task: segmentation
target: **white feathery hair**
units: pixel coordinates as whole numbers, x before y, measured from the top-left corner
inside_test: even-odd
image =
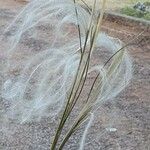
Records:
[[[78,22],[75,10],[75,6],[73,0],[33,0],[25,7],[11,24],[7,28],[4,35],[8,35],[9,47],[7,50],[7,60],[5,69],[2,72],[6,74],[4,83],[2,86],[1,94],[3,99],[9,102],[9,108],[6,110],[4,109],[1,114],[5,118],[14,119],[21,123],[38,120],[44,117],[48,117],[55,118],[62,109],[66,101],[68,93],[73,83],[80,59],[80,44],[77,26],[80,25],[81,35],[81,44],[83,46],[90,19],[90,15],[80,4],[75,4],[78,11]],[[113,63],[107,68],[103,67],[105,62],[101,62],[101,64],[91,67],[89,72],[96,71],[100,73],[102,84],[97,84],[96,89],[93,96],[95,99],[92,105],[97,108],[101,102],[108,100],[113,100],[126,86],[129,82],[132,76],[132,62],[126,50],[118,52],[118,55],[114,56]],[[102,32],[97,35],[96,48],[102,47],[106,49],[109,55],[113,55],[116,51],[122,47],[122,42],[109,36]],[[83,150],[82,146],[85,140],[85,136],[91,123],[93,118],[93,113],[82,138],[82,143],[79,148]],[[40,48],[32,46],[41,41],[42,41]],[[119,63],[117,65],[113,66],[115,63],[115,59],[119,59]],[[111,68],[112,66],[113,70],[111,73]],[[109,76],[108,71],[110,71]]]

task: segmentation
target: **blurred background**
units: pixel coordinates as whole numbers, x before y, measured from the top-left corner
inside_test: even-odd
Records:
[[[116,12],[121,14],[125,14],[126,15],[135,17],[144,19],[149,20],[150,20],[150,1],[148,0],[107,0],[107,11],[110,12]],[[91,6],[93,1],[94,0],[84,0],[87,4]]]

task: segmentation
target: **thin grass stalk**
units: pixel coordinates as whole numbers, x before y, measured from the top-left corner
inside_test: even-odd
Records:
[[[134,38],[130,40],[129,41],[128,43],[123,46],[123,47],[118,50],[111,56],[110,57],[105,63],[103,66],[104,69],[106,66],[114,57],[115,56],[121,51],[122,51],[127,47],[133,44],[133,43],[137,38],[138,40],[138,37],[142,35],[144,32],[143,30],[141,33],[140,33]],[[92,87],[91,85],[90,91],[87,98],[86,103],[88,102],[91,95],[92,92],[93,94],[93,91],[94,87],[97,82],[98,79],[100,75],[100,73],[98,73],[93,82]]]
[[[106,1],[107,0],[103,0],[102,4],[101,13],[99,13],[96,25],[94,31],[93,38],[92,39],[93,41],[90,48],[92,52],[93,52],[93,51],[95,47],[96,40],[99,32],[100,32],[102,23],[102,21],[105,9]]]
[[[89,65],[89,61],[91,59],[88,59],[88,61],[87,61],[83,71],[82,76],[83,77],[85,73],[85,76],[82,84],[82,77],[81,80],[79,82],[77,90],[76,90],[73,98],[72,101],[71,101],[69,106],[70,106],[68,109],[68,111],[65,117],[66,117],[66,118],[65,122],[69,116],[77,101],[79,97],[78,95],[76,99],[75,97],[77,94],[78,90],[80,87],[81,85],[81,88],[79,92],[79,96],[81,93],[83,88],[87,75]]]
[[[74,123],[70,129],[65,136],[58,149],[58,150],[62,150],[66,143],[74,132],[80,127],[80,125],[84,123],[88,117],[88,113],[91,111],[92,107],[87,107],[89,108],[85,107],[84,107],[76,119]]]
[[[82,60],[80,59],[79,65],[78,68],[75,79],[73,85],[71,92],[66,105],[65,108],[63,115],[61,118],[61,120],[58,127],[55,135],[54,138],[51,148],[51,150],[55,150],[55,148],[61,133],[64,125],[67,119],[68,115],[67,116],[68,112],[68,108],[70,107],[70,102],[73,92],[75,85],[77,80],[78,74],[79,73]]]
[[[79,37],[79,41],[81,54],[82,54],[82,45],[81,32],[80,28],[79,21],[78,13],[76,5],[76,0],[72,0],[74,1],[75,11],[76,16],[77,20],[77,25]]]
[[[68,109],[70,106],[70,101],[73,94],[73,91],[75,87],[77,80],[79,73],[81,65],[82,61],[83,63],[83,58],[85,51],[85,49],[87,41],[90,31],[90,30],[92,23],[93,16],[92,14],[91,20],[89,25],[89,29],[86,35],[86,37],[84,47],[82,55],[81,53],[81,58],[80,60],[78,69],[76,75],[74,83],[69,97],[67,103],[62,117],[58,127],[55,135],[54,138],[51,148],[51,150],[54,150],[55,148],[60,135],[63,127],[69,115],[66,115],[71,113],[68,113]],[[81,78],[82,80],[83,73],[84,73],[83,71]]]
[[[87,30],[84,44],[83,51],[85,51],[87,44],[89,36],[92,37],[90,35],[92,32],[93,26],[92,25],[94,17],[95,10],[96,0],[94,0],[92,9],[91,18],[88,26],[88,30]],[[90,39],[91,39],[91,38],[90,37]]]
[[[90,58],[88,58],[87,65],[85,66],[86,68],[85,76],[83,80],[83,83],[80,82],[81,85],[82,83],[81,88],[77,96],[74,101],[73,101],[69,111],[67,117],[69,116],[73,109],[81,94],[86,80],[87,78],[88,70],[90,62]],[[76,94],[74,95],[76,95],[78,91],[76,91]],[[90,56],[89,55],[89,57],[90,57]],[[80,85],[79,84],[79,86],[80,86]]]
[[[103,0],[102,9],[102,11],[98,20],[98,24],[99,26],[100,27],[96,26],[95,31],[92,38],[91,43],[89,55],[90,57],[90,55],[93,50],[95,46],[95,41],[97,37],[99,29],[101,28],[101,24],[104,12],[104,11],[106,0]],[[82,80],[79,80],[79,84],[81,81]],[[80,79],[82,79],[82,74],[81,77]],[[77,92],[76,90],[75,94]],[[74,96],[73,99],[74,101]],[[85,46],[86,46],[86,45],[85,44]],[[82,57],[82,56],[81,55],[81,57]],[[86,67],[86,66],[85,65],[85,67]],[[83,72],[84,74],[84,71]],[[68,115],[67,116],[68,118]],[[65,123],[65,122],[64,121],[64,123]]]
[[[94,105],[95,104],[90,103],[90,100],[89,103],[86,103],[85,107],[82,109],[79,115],[75,121],[73,125],[66,135],[59,148],[59,150],[61,150],[64,146],[65,144],[73,133],[77,130],[75,129],[80,126],[83,122],[85,118],[87,118],[89,113],[92,109]],[[120,64],[120,61],[116,61],[116,59],[114,63],[112,66],[115,65],[115,67],[117,63]],[[94,99],[95,101],[97,97],[97,96],[98,95],[93,95],[95,96]],[[115,69],[113,66],[112,69]],[[109,70],[111,70],[111,66],[110,68]]]
[[[95,106],[91,103],[87,103],[83,109],[81,111],[79,115],[71,128],[66,135],[59,148],[59,150],[63,150],[61,149],[63,148],[65,144],[73,133],[77,130],[76,129],[80,127],[80,126],[83,122],[88,116],[88,114],[92,109]],[[107,72],[107,76],[110,76],[112,74],[113,70],[115,70],[119,64],[120,64],[123,57],[123,53],[124,54],[122,50],[123,50],[128,46],[132,43],[130,42],[132,42],[139,37],[140,34],[141,36],[141,32],[139,35],[128,43],[113,54],[104,65],[103,67],[104,67],[108,64],[111,59],[115,57],[119,52],[120,54],[119,56],[118,54],[118,59],[114,59],[114,61],[110,67]],[[98,74],[95,79],[90,91],[90,94],[93,93],[92,91],[96,82],[96,81],[98,78],[100,74]],[[96,100],[97,97],[93,98]],[[88,99],[90,96],[89,94],[89,96]]]
[[[54,140],[52,144],[51,150],[54,150],[56,146],[58,140],[64,125],[70,113],[69,109],[71,106],[73,102],[74,98],[74,97],[76,94],[81,82],[83,76],[86,69],[86,66],[85,66],[83,71],[81,75],[81,78],[80,78],[78,86],[76,91],[75,92],[74,94],[72,89],[71,95],[68,100],[67,103],[66,107],[65,108],[65,112],[64,110],[63,116],[60,123],[58,128],[56,132],[56,134],[54,138]],[[73,90],[76,84],[76,81],[74,85],[73,86]],[[73,97],[72,99],[72,95],[73,93]]]
[[[88,74],[88,70],[90,62],[90,58],[92,50],[91,52],[91,47],[90,50],[88,53],[87,60],[86,58],[86,63],[84,67],[84,70],[82,76],[83,78],[84,72],[86,72],[85,75],[85,76],[82,86],[81,83],[82,79],[81,77],[81,80],[79,81],[80,85],[79,83],[78,88],[76,89],[79,89],[79,87],[81,84],[81,88],[81,89],[75,101],[77,101],[82,91],[84,84],[86,80],[87,74]],[[93,39],[92,41],[93,37],[92,40],[91,38],[90,39],[91,41],[90,44],[91,45],[93,45]],[[85,51],[86,44],[86,40],[85,42],[85,46],[83,50]],[[92,31],[91,29],[91,34],[90,36],[91,37],[93,36],[92,35]],[[94,9],[95,7],[95,2],[97,1],[94,1]],[[78,90],[76,92],[75,95],[77,94]],[[89,26],[92,28],[91,25]],[[92,14],[92,16],[93,16],[93,15]],[[90,24],[91,24],[91,23],[90,22]],[[87,66],[87,69],[86,68]],[[86,69],[86,70],[85,70],[85,69]]]
[[[88,7],[88,11],[91,12],[91,9],[89,5],[83,0],[80,1],[86,6],[87,9]]]
[[[73,93],[73,91],[75,87],[75,86],[78,76],[80,69],[81,64],[82,62],[82,58],[83,58],[81,54],[81,57],[77,71],[74,82],[72,87],[71,92],[67,101],[67,103],[65,107],[65,109],[61,118],[61,120],[58,127],[56,131],[56,133],[54,137],[53,144],[52,142],[51,150],[54,150],[58,141],[60,135],[62,131],[64,125],[67,119],[66,115],[67,117],[68,115],[67,116],[68,112],[68,109],[70,105],[70,101]]]
[[[93,106],[93,104],[91,103],[86,103],[85,107],[82,109],[79,115],[71,128],[66,135],[64,139],[59,148],[59,150],[61,150],[64,146],[65,144],[73,133],[76,131],[77,127],[78,127],[83,123],[84,119],[88,117],[88,113],[92,110]],[[94,87],[94,84],[91,86]],[[96,99],[95,97],[94,99]]]
[[[85,49],[83,49],[83,54],[82,52],[79,64],[75,78],[72,89],[71,88],[71,92],[66,105],[64,112],[59,125],[55,135],[54,140],[52,144],[51,150],[54,150],[56,146],[58,139],[61,133],[63,127],[67,119],[67,117],[70,116],[66,114],[68,114],[68,110],[70,106],[70,102],[72,97],[75,86],[77,82],[77,79],[80,77],[78,77],[80,73],[79,73],[81,69],[80,70],[81,66],[82,62],[83,62],[83,58],[85,53]],[[88,30],[88,32],[86,36],[86,39],[88,39],[89,31],[91,30]],[[84,73],[84,72],[83,70],[82,77]],[[85,45],[86,43],[88,41],[85,41]],[[91,28],[91,23],[90,26]]]

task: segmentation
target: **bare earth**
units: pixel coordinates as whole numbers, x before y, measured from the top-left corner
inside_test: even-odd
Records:
[[[85,150],[150,150],[150,32],[148,29],[144,34],[138,41],[143,38],[145,39],[139,44],[138,42],[129,48],[131,55],[133,59],[134,68],[134,76],[130,85],[116,98],[115,102],[109,102],[103,105],[103,110],[100,111],[101,113],[94,122],[86,140]],[[9,125],[11,130],[14,131],[13,134],[8,137],[0,133],[0,150],[49,150],[50,140],[49,136],[56,124],[54,120],[47,119],[43,119],[39,122],[27,123],[21,126],[13,122]],[[138,27],[126,26],[114,22],[104,21],[103,26],[103,30],[111,36],[119,38],[125,42],[127,42],[143,30]],[[6,25],[10,22],[25,3],[26,2],[22,2],[10,0],[0,0],[0,35],[1,35]],[[82,127],[70,140],[67,145],[64,149],[69,150],[77,150],[79,141],[80,140],[77,135],[82,131]],[[110,121],[112,121],[117,129],[117,132],[104,132],[106,125]],[[97,61],[100,56],[106,54],[95,54],[95,59],[92,61]],[[3,45],[0,45],[0,59],[2,59],[2,53]],[[86,86],[88,88],[90,83],[90,79]],[[86,89],[82,96],[86,95]],[[112,112],[115,112],[115,115],[112,115]],[[97,138],[94,136],[97,135]]]

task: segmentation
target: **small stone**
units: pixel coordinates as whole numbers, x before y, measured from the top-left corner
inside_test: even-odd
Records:
[[[116,132],[118,130],[115,128],[106,128],[106,131],[112,132]]]

